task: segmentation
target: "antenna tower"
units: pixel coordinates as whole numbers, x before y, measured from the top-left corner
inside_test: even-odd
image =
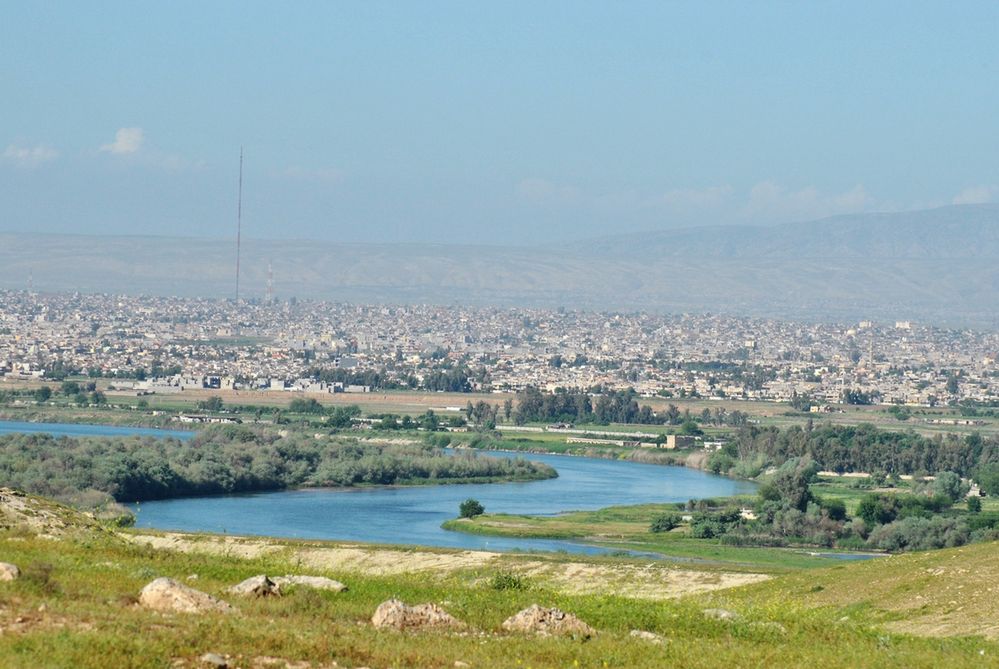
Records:
[[[239,302],[240,264],[241,236],[241,204],[242,190],[243,168],[243,148],[241,145],[240,152],[239,171],[238,192],[237,215],[236,261],[235,294],[235,302]]]
[[[273,283],[273,271],[271,263],[269,261],[268,266],[268,273],[266,289],[266,301],[268,304],[272,304],[274,300]]]

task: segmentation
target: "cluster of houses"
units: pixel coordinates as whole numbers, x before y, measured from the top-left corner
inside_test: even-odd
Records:
[[[883,403],[918,406],[962,402],[999,403],[999,333],[938,328],[901,320],[889,323],[803,323],[713,315],[629,313],[420,305],[396,306],[309,302],[255,303],[205,299],[33,293],[0,290],[0,376],[15,379],[57,378],[68,373],[115,378],[115,386],[150,393],[169,393],[194,388],[300,391],[314,393],[369,392],[373,382],[414,388],[441,389],[440,375],[456,369],[468,371],[467,386],[478,391],[515,391],[531,386],[543,389],[633,389],[645,396],[784,401],[807,396],[814,405],[833,407],[850,391]],[[316,373],[336,369],[338,375]]]

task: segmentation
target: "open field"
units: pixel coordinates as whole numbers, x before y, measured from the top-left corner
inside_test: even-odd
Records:
[[[893,558],[886,562],[811,570],[764,580],[751,574],[608,559],[588,560],[577,556],[503,555],[221,537],[129,533],[125,539],[76,514],[40,500],[21,498],[13,513],[5,493],[0,557],[21,567],[22,577],[0,584],[0,665],[7,667],[199,667],[202,653],[228,655],[230,666],[418,668],[473,667],[798,667],[984,667],[999,658],[994,590],[999,579],[999,552],[993,544]],[[139,589],[158,576],[168,576],[233,603],[236,613],[156,613],[137,604]],[[378,604],[395,596],[409,603],[434,602],[470,626],[466,632],[377,630],[369,621]],[[502,620],[532,603],[558,607],[577,615],[598,631],[590,640],[540,637],[502,631]],[[296,588],[277,598],[244,599],[225,592],[228,586],[260,573],[326,575],[348,584],[347,592],[335,593]],[[643,596],[642,590],[675,580],[705,586]],[[661,644],[630,636],[631,629],[659,634]]]
[[[98,388],[107,394],[110,403],[135,407],[142,400],[147,406],[147,411],[188,412],[197,410],[198,403],[219,396],[226,407],[263,407],[286,408],[293,399],[307,397],[329,407],[356,405],[366,414],[392,413],[415,416],[431,410],[443,416],[459,415],[468,402],[476,403],[482,401],[501,408],[506,399],[515,399],[515,393],[454,393],[390,390],[367,393],[298,393],[279,391],[189,389],[172,394],[136,396],[132,391],[109,390],[115,383],[115,379],[97,379]],[[929,424],[927,420],[961,418],[957,410],[945,407],[932,408],[912,407],[913,415],[903,422],[890,413],[887,406],[863,406],[837,405],[834,412],[813,414],[796,412],[786,402],[688,399],[651,397],[638,399],[640,404],[648,404],[658,412],[673,404],[697,417],[705,409],[744,412],[756,424],[777,426],[804,425],[809,421],[839,425],[873,424],[881,428],[899,431],[911,430],[927,435],[947,433],[966,434],[977,432],[984,434],[999,434],[999,418],[982,417],[980,426]],[[677,430],[675,426],[610,424],[606,425],[578,425],[574,427],[604,431],[665,433]],[[44,384],[38,381],[0,380],[0,390],[32,390]],[[725,434],[732,429],[707,426],[705,430],[708,435]],[[59,389],[59,383],[47,382],[54,392]],[[544,423],[532,427],[545,427]]]

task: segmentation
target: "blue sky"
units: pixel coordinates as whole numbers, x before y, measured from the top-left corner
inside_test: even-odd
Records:
[[[338,239],[353,242],[415,241],[538,244],[624,231],[735,223],[769,224],[858,211],[901,210],[965,202],[999,201],[999,3],[575,2],[240,2],[4,3],[0,42],[0,230],[228,236],[234,231],[238,147],[245,146],[244,230],[250,237]]]

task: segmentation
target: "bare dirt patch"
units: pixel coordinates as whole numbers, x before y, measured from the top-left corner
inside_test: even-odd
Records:
[[[276,540],[167,533],[162,535],[125,533],[125,539],[159,549],[247,558],[255,558],[282,553],[305,568],[338,573],[358,573],[372,575],[391,575],[417,572],[447,574],[465,570],[511,569],[553,589],[572,594],[613,594],[632,598],[660,600],[756,583],[769,579],[765,574],[682,569],[661,563],[636,564],[631,562],[613,563],[593,563],[475,551],[448,552],[416,549],[410,550],[334,544],[295,545]]]

